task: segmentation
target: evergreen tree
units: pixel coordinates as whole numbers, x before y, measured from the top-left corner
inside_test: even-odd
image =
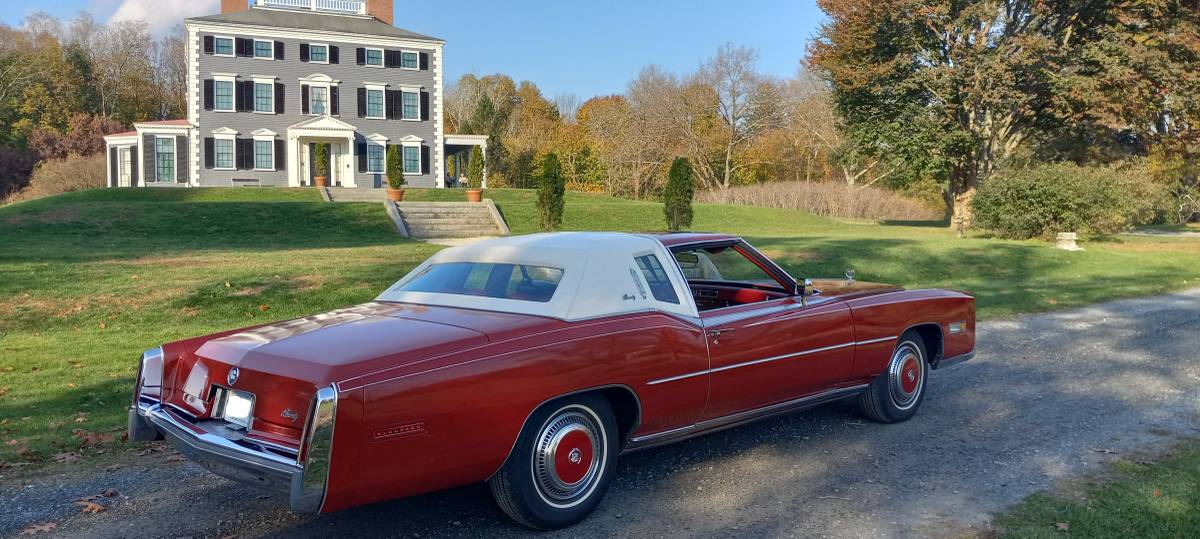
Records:
[[[555,153],[548,153],[542,161],[538,185],[538,207],[542,229],[548,231],[558,229],[561,225],[564,206],[565,180],[558,157]]]
[[[670,168],[667,183],[664,190],[664,211],[668,230],[674,231],[682,230],[690,227],[693,220],[693,214],[692,203],[695,189],[693,169],[689,161],[683,157],[677,157]]]
[[[400,146],[396,145],[389,145],[386,156],[386,173],[388,185],[391,189],[399,189],[403,188],[405,184],[405,180],[403,172],[403,159],[402,161]]]
[[[484,168],[484,156],[479,146],[474,146],[471,151],[467,167],[468,188],[473,189],[480,189],[482,184],[482,179]]]

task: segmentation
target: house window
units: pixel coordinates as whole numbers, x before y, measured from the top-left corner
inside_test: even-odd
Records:
[[[383,49],[377,49],[367,48],[365,51],[365,65],[381,67],[384,65],[383,55]]]
[[[257,58],[273,59],[274,55],[274,41],[268,41],[254,40],[254,57]]]
[[[402,119],[407,120],[419,120],[419,94],[416,92],[402,91]]]
[[[380,119],[385,118],[384,111],[385,94],[383,89],[376,89],[368,88],[366,92],[367,100],[367,107],[366,114],[367,118]]]
[[[326,87],[310,87],[310,108],[311,114],[318,115],[326,114],[328,106],[328,95],[329,89]]]
[[[384,173],[385,150],[384,145],[372,143],[367,145],[367,173]]]
[[[158,182],[175,182],[175,137],[156,137],[155,152],[156,176]]]
[[[234,39],[230,37],[214,37],[214,54],[220,56],[234,56]]]
[[[421,167],[420,146],[409,146],[407,145],[402,147],[403,153],[403,174],[421,174]]]
[[[405,69],[419,69],[419,55],[417,52],[405,51],[401,51],[401,67]]]
[[[219,111],[230,112],[234,111],[234,87],[235,85],[233,80],[216,80],[214,83],[214,110]]]
[[[231,138],[217,138],[214,142],[214,165],[216,169],[221,169],[230,170],[234,169],[234,149],[235,141]]]
[[[274,170],[274,140],[262,140],[256,139],[254,142],[254,157],[256,170]]]
[[[655,255],[647,255],[634,258],[655,299],[661,302],[679,304],[679,299],[672,283],[660,261]]]
[[[274,94],[274,87],[273,83],[262,83],[256,82],[254,86],[255,90],[255,112],[262,113],[274,113],[274,108],[273,98]]]
[[[310,62],[319,63],[328,63],[328,45],[319,45],[311,44],[309,47],[309,56]]]

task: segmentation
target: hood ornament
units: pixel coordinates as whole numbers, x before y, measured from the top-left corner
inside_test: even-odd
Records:
[[[229,386],[233,386],[239,378],[240,373],[238,367],[232,367],[228,373],[227,378],[227,382]]]
[[[845,272],[846,280],[848,285],[852,286],[855,281],[855,270],[852,268],[848,268]]]

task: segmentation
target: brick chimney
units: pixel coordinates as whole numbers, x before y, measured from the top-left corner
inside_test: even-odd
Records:
[[[221,13],[223,14],[239,12],[248,10],[248,0],[221,0]]]
[[[394,7],[393,0],[367,0],[367,13],[377,19],[390,25],[394,25]]]

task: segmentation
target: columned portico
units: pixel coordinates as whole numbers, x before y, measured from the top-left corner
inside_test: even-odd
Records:
[[[289,126],[287,134],[288,173],[288,185],[292,187],[311,186],[312,168],[312,161],[309,151],[309,144],[324,142],[330,144],[329,169],[329,186],[356,187],[354,168],[354,153],[357,127],[327,115],[309,119]]]

